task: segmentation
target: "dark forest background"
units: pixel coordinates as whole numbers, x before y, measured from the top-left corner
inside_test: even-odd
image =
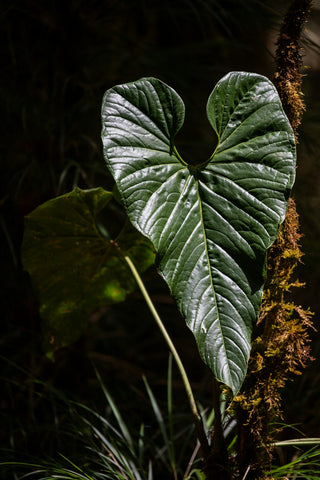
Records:
[[[110,190],[113,185],[104,165],[100,135],[100,111],[103,92],[116,84],[128,82],[144,76],[155,76],[172,86],[182,97],[186,105],[186,122],[176,141],[183,157],[189,162],[205,160],[214,150],[214,137],[205,115],[206,101],[216,82],[231,70],[253,71],[273,78],[275,44],[280,24],[290,1],[268,0],[95,0],[42,0],[4,1],[0,5],[0,103],[1,107],[0,212],[1,269],[0,344],[1,365],[0,416],[0,447],[31,454],[54,451],[60,445],[56,425],[63,420],[48,392],[52,387],[69,397],[98,408],[101,402],[101,392],[92,365],[94,363],[122,409],[137,423],[146,414],[141,375],[145,373],[160,399],[165,392],[168,352],[138,292],[132,294],[126,303],[93,314],[87,334],[74,344],[57,352],[55,362],[48,361],[41,350],[41,323],[28,274],[23,270],[19,253],[23,234],[23,217],[40,204],[75,187],[88,188],[100,186]],[[296,303],[315,311],[314,322],[318,328],[320,309],[320,160],[320,4],[316,1],[303,37],[304,65],[303,91],[306,109],[299,132],[297,180],[293,191],[301,221],[303,261],[297,274],[307,287],[293,293]],[[205,403],[210,403],[210,375],[199,359],[192,337],[171,300],[166,287],[152,268],[145,276],[146,285],[182,356],[198,396]],[[320,348],[319,333],[312,332],[314,361],[300,378],[293,379],[284,395],[285,422],[296,425],[308,436],[320,436]],[[187,410],[179,377],[175,371],[173,387],[178,410]],[[39,380],[36,388],[32,378]]]

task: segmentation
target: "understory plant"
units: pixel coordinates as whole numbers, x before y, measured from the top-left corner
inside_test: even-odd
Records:
[[[70,400],[63,392],[35,378],[27,371],[28,382],[33,384],[36,393],[52,405],[55,416],[55,427],[48,427],[47,434],[54,435],[54,429],[59,429],[60,442],[65,438],[64,446],[68,445],[72,449],[58,449],[53,456],[46,454],[44,459],[28,455],[23,452],[15,452],[14,460],[0,463],[1,478],[8,479],[61,480],[155,480],[159,478],[167,478],[187,480],[206,480],[199,455],[200,443],[191,441],[194,437],[194,426],[188,422],[187,413],[175,412],[172,379],[172,357],[169,355],[167,383],[167,397],[165,405],[160,405],[145,376],[143,380],[146,394],[140,391],[138,395],[145,395],[144,415],[136,429],[132,427],[132,423],[119,408],[116,401],[106,387],[98,371],[96,375],[104,400],[102,409],[94,409],[85,404]],[[293,449],[292,460],[279,466],[276,462],[265,472],[266,478],[299,480],[306,479],[315,480],[320,476],[319,448],[320,438],[301,438],[275,442],[277,448],[283,451],[288,448]],[[229,453],[234,454],[236,441],[234,417],[224,414],[224,433],[227,440]],[[200,408],[204,430],[208,436],[214,420],[214,411]],[[226,406],[225,400],[220,406],[222,414]]]
[[[50,479],[103,480],[151,480],[168,476],[174,479],[182,478],[186,480],[204,479],[198,454],[200,444],[190,441],[194,436],[194,425],[188,421],[188,414],[179,412],[179,418],[174,412],[172,385],[172,357],[169,355],[167,385],[167,400],[163,410],[146,378],[143,377],[144,389],[138,394],[145,397],[143,417],[137,427],[133,429],[131,421],[127,419],[106,387],[97,370],[96,375],[103,400],[101,409],[97,410],[86,405],[69,399],[64,393],[41,381],[28,375],[29,382],[34,384],[35,391],[54,407],[56,428],[59,428],[60,442],[64,441],[64,445],[72,445],[71,451],[59,450],[53,456],[47,455],[42,459],[19,452],[15,452],[15,461],[0,462],[0,474],[2,478],[29,478],[40,480]],[[211,427],[213,414],[202,410],[205,431]],[[53,434],[49,427],[49,434]],[[12,475],[7,477],[9,471]]]
[[[182,99],[170,86],[152,77],[113,87],[105,93],[102,106],[102,139],[106,164],[115,181],[114,193],[98,188],[84,191],[79,189],[44,203],[27,217],[23,249],[24,267],[30,274],[39,298],[41,316],[44,323],[44,349],[50,357],[61,346],[69,344],[86,331],[88,313],[97,307],[120,302],[138,285],[176,361],[185,385],[199,443],[203,479],[248,479],[271,478],[267,472],[272,453],[271,424],[278,413],[279,391],[290,374],[299,370],[309,359],[307,328],[310,324],[309,313],[285,299],[286,291],[299,284],[291,280],[292,271],[300,257],[298,219],[290,193],[294,182],[296,164],[295,137],[298,117],[301,113],[300,81],[291,82],[291,94],[296,101],[295,118],[288,118],[281,103],[282,89],[289,85],[283,78],[299,69],[299,58],[293,55],[291,64],[278,72],[279,94],[273,83],[264,76],[246,72],[232,72],[223,77],[214,88],[207,102],[207,117],[217,137],[217,143],[210,158],[202,163],[186,163],[175,145],[175,139],[184,122],[185,109]],[[212,431],[207,432],[180,358],[146,290],[140,275],[155,262],[196,341],[200,356],[212,372],[214,417]],[[127,215],[125,226],[116,236],[111,235],[112,225],[98,217],[104,208],[111,208],[115,199],[122,204]],[[224,410],[221,414],[221,399],[228,404],[228,414],[237,423],[237,436],[231,450],[226,440]],[[295,40],[297,44],[308,3],[294,2],[286,23],[299,6],[302,10]]]

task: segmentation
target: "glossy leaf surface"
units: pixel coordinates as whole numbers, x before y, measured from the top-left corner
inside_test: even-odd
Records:
[[[230,387],[234,394],[239,390],[245,376],[249,357],[252,329],[258,316],[265,276],[266,251],[275,239],[280,223],[284,220],[289,192],[293,184],[295,172],[295,148],[293,134],[275,89],[270,81],[259,75],[241,72],[232,72],[219,81],[209,98],[207,106],[208,119],[218,138],[218,143],[213,154],[205,164],[192,166],[184,162],[174,146],[174,138],[184,122],[184,104],[175,91],[157,79],[144,78],[136,82],[117,86],[107,91],[104,97],[102,109],[102,135],[106,162],[113,175],[133,225],[152,241],[158,254],[158,266],[196,339],[201,356],[216,378]]]
[[[40,314],[43,322],[44,344],[45,351],[49,354],[58,348],[69,344],[78,339],[87,326],[90,313],[102,307],[125,300],[127,294],[135,289],[136,285],[131,273],[119,250],[114,243],[101,235],[96,224],[96,219],[101,210],[109,204],[113,194],[100,188],[85,190],[77,188],[72,192],[50,200],[41,205],[28,215],[25,220],[25,230],[22,249],[23,265],[30,275],[40,303]],[[131,256],[139,270],[143,271],[154,262],[154,250],[149,242],[127,222],[116,239],[117,244],[121,247],[123,253]]]

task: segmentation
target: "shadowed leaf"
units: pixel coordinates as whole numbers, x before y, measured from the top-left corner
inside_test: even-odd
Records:
[[[130,255],[140,271],[147,269],[154,261],[154,252],[151,244],[127,222],[116,240],[122,251],[116,247],[115,243],[105,238],[100,234],[95,221],[98,214],[112,200],[112,193],[104,191],[101,187],[85,191],[77,188],[72,192],[48,201],[37,208],[26,217],[22,253],[24,267],[29,273],[38,296],[40,305],[40,314],[43,320],[44,342],[45,351],[49,354],[58,348],[74,342],[84,331],[87,325],[90,312],[102,307],[125,300],[127,294],[135,289],[135,282],[123,258],[123,254]]]

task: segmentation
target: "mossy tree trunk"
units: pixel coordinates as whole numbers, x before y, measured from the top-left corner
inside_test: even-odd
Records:
[[[290,292],[293,287],[299,287],[303,284],[293,280],[293,273],[302,256],[299,244],[299,220],[294,200],[290,198],[286,219],[280,229],[276,242],[270,249],[267,260],[268,272],[263,301],[249,364],[248,374],[240,394],[235,398],[233,406],[238,422],[238,457],[239,477],[248,480],[267,479],[264,473],[272,457],[272,443],[275,432],[271,430],[275,419],[281,418],[281,391],[292,374],[300,373],[310,359],[309,342],[310,312],[294,304],[290,297]],[[276,71],[274,75],[274,81],[297,140],[297,129],[300,123],[304,107],[301,90],[302,76],[302,61],[300,43],[302,28],[308,17],[311,7],[311,0],[293,0],[283,22],[277,44],[276,59]]]

